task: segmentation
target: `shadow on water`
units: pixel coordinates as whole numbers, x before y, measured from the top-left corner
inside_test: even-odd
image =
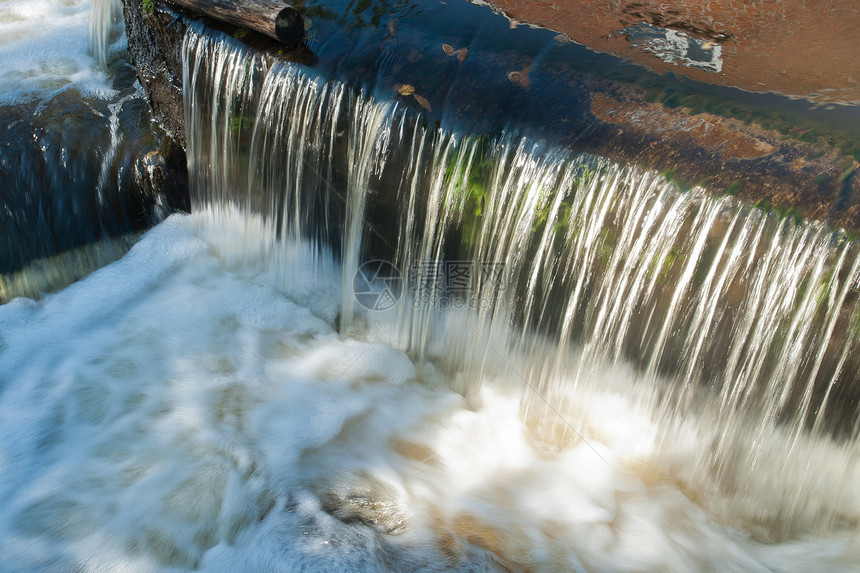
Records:
[[[526,135],[535,135],[569,146],[586,136],[581,132],[600,127],[588,113],[594,82],[617,82],[644,91],[645,101],[659,101],[670,107],[687,106],[693,114],[704,111],[757,124],[803,141],[829,134],[829,143],[844,153],[860,155],[860,109],[856,106],[812,106],[810,102],[703,83],[670,74],[659,74],[616,57],[577,44],[551,30],[514,25],[485,6],[459,1],[445,2],[421,0],[368,1],[302,0],[292,3],[309,18],[308,47],[320,57],[316,68],[325,76],[350,82],[386,99],[394,97],[446,127],[473,133],[494,133],[514,127],[527,130]],[[397,85],[413,85],[416,96],[398,94]]]

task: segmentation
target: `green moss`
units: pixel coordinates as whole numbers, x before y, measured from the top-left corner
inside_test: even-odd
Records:
[[[662,174],[665,178],[667,182],[674,184],[679,192],[685,193],[692,189],[692,185],[690,181],[682,177],[678,176],[679,166],[675,166],[664,171]]]
[[[804,218],[801,210],[797,207],[790,207],[783,213],[782,218],[790,218],[794,219],[795,223],[800,224]]]
[[[855,338],[860,339],[860,310],[853,316],[852,322],[851,331]]]
[[[771,209],[771,200],[768,196],[764,198],[755,203],[754,208],[764,210],[762,211],[767,211]]]
[[[663,105],[669,108],[676,108],[682,105],[682,102],[680,96],[672,95],[663,100]]]
[[[831,270],[826,272],[820,280],[817,287],[816,300],[817,305],[820,306],[826,300],[830,290],[831,283],[833,276],[833,271]]]
[[[647,90],[646,91],[642,99],[646,102],[652,103],[658,101],[661,94],[660,88],[654,87]]]
[[[809,129],[811,130],[806,130],[802,132],[799,136],[799,140],[806,142],[813,142],[817,140],[821,135],[819,131],[815,129]]]
[[[650,261],[648,271],[648,276],[653,278],[655,271],[657,274],[657,280],[659,284],[664,284],[668,279],[670,274],[676,263],[684,258],[682,253],[677,247],[673,246],[664,254],[659,253]]]
[[[232,36],[236,39],[241,40],[245,39],[249,34],[250,30],[246,28],[238,28],[233,34]]]
[[[685,107],[689,108],[691,114],[702,113],[700,112],[706,111],[706,100],[699,94],[690,94],[692,95],[687,95],[680,98],[680,104]]]
[[[462,215],[463,241],[470,245],[477,238],[481,225],[481,219],[487,199],[487,183],[494,167],[490,155],[488,140],[487,136],[480,136],[465,142],[457,149],[449,159],[444,180],[446,206],[463,205]]]
[[[663,177],[669,182],[673,181],[679,169],[679,165],[666,170],[662,173]]]
[[[554,231],[557,237],[566,234],[569,228],[570,222],[571,205],[564,201],[561,206],[561,210],[559,215],[556,220],[557,221],[554,227]]]
[[[837,180],[840,185],[844,183],[854,175],[857,169],[857,165],[854,163],[850,163],[840,174]]]
[[[617,238],[616,230],[612,227],[605,227],[601,232],[598,238],[598,248],[597,255],[600,262],[603,267],[607,264],[615,249]]]
[[[731,183],[727,188],[725,192],[728,195],[738,197],[744,186],[744,181],[736,180]]]
[[[230,123],[230,128],[233,133],[238,132],[238,131],[251,128],[253,124],[253,118],[249,115],[239,115],[231,118]]]
[[[142,0],[142,6],[145,12],[149,14],[153,14],[154,12],[154,0]]]

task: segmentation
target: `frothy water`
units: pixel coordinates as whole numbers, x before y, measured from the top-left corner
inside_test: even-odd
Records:
[[[855,436],[858,247],[820,224],[781,220],[729,198],[713,199],[700,189],[683,194],[656,175],[514,137],[469,137],[423,125],[421,118],[294,66],[254,56],[225,37],[192,26],[184,44],[186,120],[195,215],[171,217],[143,237],[123,259],[38,302],[22,298],[0,307],[0,454],[5,473],[0,485],[0,570],[262,571],[442,570],[651,571],[858,571],[860,560],[860,447]],[[395,305],[367,311],[354,298],[356,270],[370,257],[386,257],[407,276],[447,260],[472,269],[466,284],[419,287],[411,275]]]
[[[476,407],[450,388],[453,380],[430,364],[419,365],[375,336],[342,339],[332,326],[339,299],[336,262],[286,242],[238,253],[234,242],[220,242],[224,228],[244,235],[247,244],[268,242],[272,232],[259,218],[231,210],[173,217],[152,231],[121,261],[38,303],[21,299],[0,308],[3,433],[2,532],[4,570],[201,570],[205,571],[384,570],[501,570],[505,567],[571,570],[852,570],[859,554],[852,534],[768,544],[753,542],[746,533],[719,525],[658,470],[659,458],[647,392],[637,385],[638,373],[619,365],[593,377],[600,391],[569,391],[587,422],[589,440],[556,451],[542,444],[523,417],[521,392],[511,374],[483,377]],[[295,252],[293,284],[304,281],[304,299],[286,296],[277,274],[260,253],[274,249]],[[842,457],[838,449],[818,443],[814,452],[831,468]],[[692,444],[675,452],[681,465],[697,454]]]
[[[89,97],[110,98],[115,94],[105,70],[94,67],[90,48],[89,21],[91,3],[87,0],[6,0],[0,4],[0,105],[19,103],[36,98],[48,99],[65,90],[74,89]],[[116,2],[104,3],[94,0],[92,9],[100,14],[102,5],[107,6],[107,18],[95,47],[98,59],[105,63],[110,48],[111,31],[116,29],[116,18],[110,25],[111,13],[116,14]],[[117,39],[115,30],[112,38]],[[115,49],[125,47],[120,44]]]

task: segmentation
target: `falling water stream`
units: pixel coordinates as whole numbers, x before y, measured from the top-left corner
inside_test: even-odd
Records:
[[[264,57],[219,33],[191,24],[183,45],[185,115],[193,215],[174,215],[144,235],[122,259],[37,302],[20,297],[0,307],[0,456],[5,475],[0,484],[0,570],[262,571],[331,570],[588,571],[856,571],[860,562],[860,448],[857,433],[860,248],[841,233],[816,222],[797,222],[697,188],[683,192],[656,173],[563,149],[510,132],[480,137],[439,128],[410,110],[292,64]]]

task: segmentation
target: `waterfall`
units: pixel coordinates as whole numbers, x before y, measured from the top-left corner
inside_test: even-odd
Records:
[[[103,68],[107,64],[108,53],[113,36],[119,35],[122,18],[122,5],[121,0],[91,0],[89,16],[89,50]]]
[[[738,509],[747,500],[774,495],[773,472],[780,476],[780,493],[762,514],[745,517],[742,526],[754,522],[769,540],[800,533],[813,520],[821,532],[840,527],[851,491],[845,476],[856,470],[860,317],[860,247],[841,231],[764,211],[729,196],[715,197],[699,187],[684,191],[654,172],[556,148],[512,134],[473,136],[426,124],[420,116],[337,82],[318,78],[300,66],[259,55],[221,35],[190,26],[183,47],[186,125],[194,210],[217,213],[234,208],[261,216],[277,245],[269,256],[289,282],[286,253],[296,241],[308,243],[311,253],[329,249],[341,259],[341,332],[356,335],[368,332],[451,374],[459,393],[478,401],[480,382],[508,370],[522,387],[521,416],[541,439],[556,449],[589,436],[575,398],[605,391],[606,372],[632,367],[644,401],[652,404],[663,454],[658,456],[677,481],[714,494],[707,509],[719,515],[730,496]],[[351,290],[362,262],[372,259],[389,260],[403,278],[401,300],[391,309],[362,312]],[[825,450],[843,461],[845,471],[818,475],[812,468]],[[695,464],[677,467],[677,451],[695,449]]]

